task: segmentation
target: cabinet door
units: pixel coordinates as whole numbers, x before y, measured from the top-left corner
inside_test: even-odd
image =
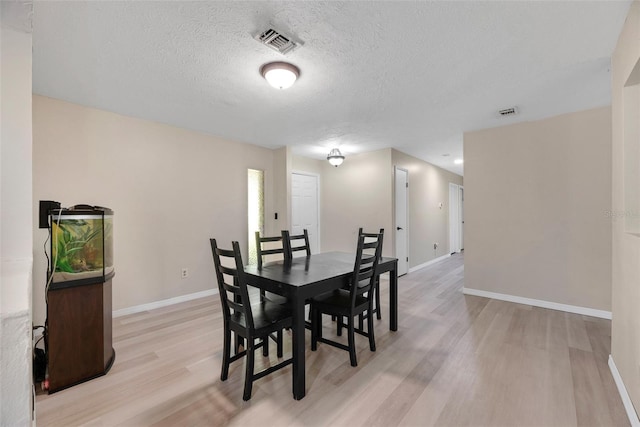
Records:
[[[97,376],[104,374],[105,368],[105,347],[104,326],[103,283],[52,290],[48,291],[48,347],[49,391],[53,392]],[[109,333],[111,329],[109,324]]]

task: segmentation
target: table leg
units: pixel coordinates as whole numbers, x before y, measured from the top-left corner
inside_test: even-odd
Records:
[[[398,327],[398,291],[397,284],[398,280],[397,269],[397,262],[394,267],[390,272],[390,286],[389,290],[390,294],[390,302],[389,306],[390,314],[390,330],[397,331]]]
[[[305,397],[305,303],[304,298],[293,298],[292,304],[293,306],[293,332],[292,348],[293,368],[293,395],[294,399],[299,400]]]

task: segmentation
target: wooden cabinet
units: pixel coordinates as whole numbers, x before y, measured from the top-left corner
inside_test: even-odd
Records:
[[[107,282],[64,287],[59,284],[52,284],[47,294],[48,298],[47,308],[48,328],[47,344],[49,383],[49,392],[54,392],[91,379],[107,373],[115,359],[115,353],[112,347],[112,282],[110,278]]]

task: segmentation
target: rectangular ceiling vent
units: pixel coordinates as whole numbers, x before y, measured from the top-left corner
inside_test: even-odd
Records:
[[[285,35],[281,32],[272,28],[270,28],[255,36],[254,38],[258,41],[269,47],[274,50],[284,55],[298,47],[300,43],[296,43],[291,37]]]
[[[510,107],[512,108],[502,109],[504,110],[499,110],[498,113],[501,116],[512,116],[518,114],[518,110],[517,107]]]

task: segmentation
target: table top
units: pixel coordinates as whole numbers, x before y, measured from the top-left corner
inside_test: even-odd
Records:
[[[258,269],[257,265],[249,265],[245,267],[245,274],[256,276],[268,280],[276,282],[284,283],[290,286],[298,287],[331,279],[338,277],[352,275],[355,261],[355,253],[335,252],[323,252],[325,253],[313,254],[310,256],[296,257],[289,263],[282,261],[271,262],[263,264],[262,269]],[[378,265],[386,265],[390,263],[395,263],[398,259],[383,257]]]

